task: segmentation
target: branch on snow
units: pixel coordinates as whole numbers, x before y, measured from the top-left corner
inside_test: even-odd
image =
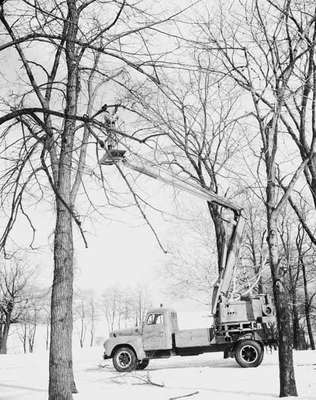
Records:
[[[184,398],[191,397],[198,394],[199,392],[200,391],[195,391],[197,392],[194,392],[187,394],[174,397],[169,398],[169,400],[175,400]]]

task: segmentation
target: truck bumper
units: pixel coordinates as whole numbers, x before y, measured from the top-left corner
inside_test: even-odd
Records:
[[[112,357],[108,355],[104,352],[103,357],[104,360],[111,359]]]

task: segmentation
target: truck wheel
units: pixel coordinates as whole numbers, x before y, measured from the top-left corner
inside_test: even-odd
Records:
[[[120,372],[129,372],[136,369],[137,364],[137,360],[136,356],[134,352],[131,348],[127,347],[118,347],[120,348],[116,349],[113,355],[113,365],[116,370]]]
[[[240,366],[245,368],[252,367],[256,367],[261,364],[263,357],[263,351],[261,345],[257,342],[253,340],[242,340],[237,346],[235,350],[235,358],[237,362]]]
[[[149,363],[149,359],[143,359],[143,360],[138,362],[136,368],[138,370],[143,370],[147,367]]]

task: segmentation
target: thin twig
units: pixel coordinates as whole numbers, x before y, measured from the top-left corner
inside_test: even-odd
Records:
[[[167,254],[167,251],[162,244],[159,238],[157,233],[148,219],[146,215],[141,206],[136,193],[134,191],[126,176],[123,172],[119,165],[116,162],[115,165],[122,177],[129,189],[141,214],[153,233],[160,247],[165,254]]]
[[[85,246],[85,248],[88,248],[88,244],[83,230],[82,228],[80,219],[76,216],[70,205],[66,202],[60,194],[57,187],[56,187],[50,174],[44,158],[44,153],[45,149],[44,147],[40,157],[42,165],[44,171],[47,176],[48,180],[55,195],[62,203],[70,214],[73,219],[75,222],[79,230]]]
[[[187,394],[174,397],[170,397],[169,400],[174,400],[184,398],[190,397],[198,394],[199,392],[200,391],[195,391],[197,392],[194,392]]]
[[[165,387],[165,384],[162,383],[162,384],[154,382],[151,379],[149,372],[148,371],[146,377],[142,376],[136,376],[134,377],[138,379],[143,383],[134,383],[134,385],[147,384],[148,384],[159,387]]]

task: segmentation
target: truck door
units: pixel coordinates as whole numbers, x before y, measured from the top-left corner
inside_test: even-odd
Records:
[[[144,350],[156,350],[169,349],[172,347],[171,338],[171,332],[169,336],[165,324],[165,315],[161,313],[149,313],[144,323],[143,332],[143,340]]]

